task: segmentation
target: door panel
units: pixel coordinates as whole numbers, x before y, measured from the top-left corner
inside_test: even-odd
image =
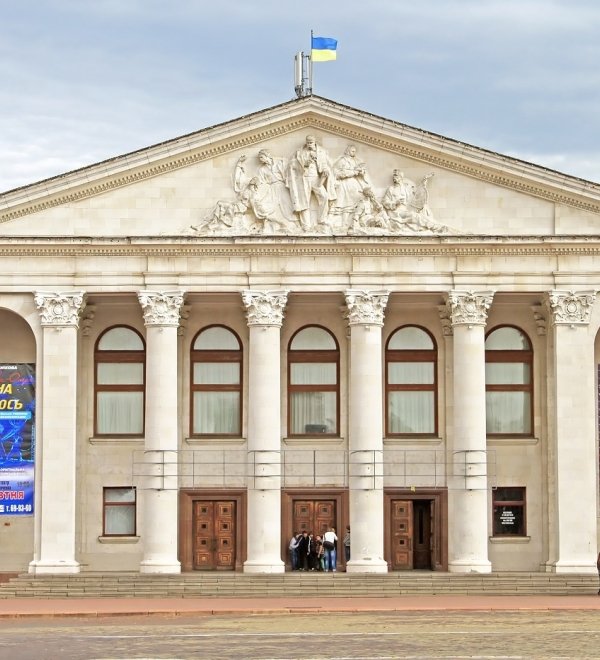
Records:
[[[293,500],[293,530],[300,532],[306,531],[321,535],[330,527],[335,527],[336,523],[335,500]]]
[[[195,570],[234,570],[235,564],[235,521],[236,505],[235,501],[220,500],[216,501],[195,501],[193,505],[193,527],[194,531],[193,566]]]
[[[391,500],[391,519],[390,523],[391,537],[391,570],[408,570],[413,568],[413,510],[411,501],[399,500]]]
[[[413,565],[415,569],[431,569],[431,503],[430,501],[421,500],[413,501],[413,524],[414,528],[413,547]]]

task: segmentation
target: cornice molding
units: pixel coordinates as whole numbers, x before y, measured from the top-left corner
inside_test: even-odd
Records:
[[[125,174],[117,175],[90,185],[81,187],[71,192],[50,197],[43,201],[19,207],[12,211],[0,213],[0,223],[5,222],[61,205],[78,201],[167,173],[228,153],[237,149],[254,145],[262,142],[300,129],[308,124],[313,125],[308,117],[277,126],[272,126],[265,130],[228,141],[219,145],[212,145],[198,151],[193,151],[185,155],[152,164],[151,166],[133,170]]]
[[[382,127],[371,121],[366,121],[360,128],[354,125],[357,117],[328,119],[318,114],[314,108],[296,117],[277,117],[272,125],[262,129],[254,124],[247,128],[234,121],[231,128],[240,131],[240,136],[231,138],[227,132],[219,131],[214,141],[204,146],[190,146],[189,152],[174,156],[160,152],[149,166],[131,165],[130,171],[121,172],[128,155],[115,158],[114,169],[120,171],[110,175],[110,164],[105,163],[102,171],[94,171],[95,166],[88,167],[89,178],[98,177],[93,183],[69,182],[69,174],[62,175],[67,191],[53,192],[47,188],[59,185],[61,176],[49,181],[44,198],[44,187],[38,192],[39,201],[19,203],[17,193],[4,195],[4,205],[8,206],[14,196],[14,208],[0,212],[0,223],[9,221],[68,203],[75,202],[186,167],[308,127],[316,129],[393,153],[398,154],[450,171],[549,201],[600,214],[600,200],[584,199],[584,192],[561,192],[561,188],[570,177],[538,169],[550,179],[546,185],[531,180],[526,173],[522,173],[509,158],[496,154],[496,159],[504,162],[495,162],[491,159],[479,165],[474,161],[478,148],[464,145],[464,153],[457,153],[452,157],[439,151],[445,143],[456,145],[454,141],[444,138],[434,139],[434,135],[421,131],[425,138],[422,148],[414,144],[418,130],[388,122]],[[211,140],[210,131],[200,131],[197,140]],[[29,197],[36,194],[34,183],[30,188]],[[148,158],[152,157],[153,147],[148,147]],[[376,134],[377,129],[385,130],[387,134]],[[537,170],[536,166],[530,165],[533,175]],[[397,137],[391,134],[397,130]],[[20,189],[18,195],[25,194]]]
[[[470,240],[449,242],[447,238],[431,240],[377,237],[371,239],[315,240],[309,239],[302,241],[283,238],[279,240],[210,239],[168,237],[158,237],[101,239],[57,238],[4,237],[0,239],[0,257],[10,258],[21,257],[69,257],[92,256],[183,257],[306,256],[390,257],[431,256],[464,257],[491,256],[600,256],[600,238],[556,238],[551,244],[546,237],[540,237],[538,243],[532,243],[529,238],[502,237],[496,242],[488,242],[484,236],[474,245]]]

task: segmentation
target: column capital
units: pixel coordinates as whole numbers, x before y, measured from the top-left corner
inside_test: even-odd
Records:
[[[589,324],[591,313],[596,297],[596,290],[580,291],[572,291],[552,290],[547,293],[547,303],[552,315],[552,321],[554,325],[585,325]]]
[[[246,290],[241,293],[243,303],[247,311],[247,322],[248,326],[281,326],[283,322],[284,312],[287,302],[288,290],[272,291],[262,291]]]
[[[383,326],[384,318],[384,314],[389,295],[389,291],[369,291],[363,290],[349,289],[345,291],[345,297],[347,309],[347,317],[349,325],[376,325]]]
[[[180,312],[184,301],[185,291],[138,291],[138,299],[143,310],[144,322],[146,326],[165,326],[178,327],[180,320]]]
[[[34,300],[40,314],[42,326],[66,327],[70,326],[78,329],[80,316],[85,306],[86,294],[83,290],[74,292],[38,292],[34,294]]]
[[[495,291],[470,291],[452,290],[447,295],[447,305],[452,326],[463,325],[485,325],[487,320],[487,312],[491,305]]]

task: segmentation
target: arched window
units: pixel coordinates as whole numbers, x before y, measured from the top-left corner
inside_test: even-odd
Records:
[[[386,383],[386,436],[396,436],[435,435],[437,431],[437,350],[435,342],[430,334],[423,329],[415,326],[405,326],[395,331],[388,340],[385,357]]]
[[[145,378],[145,347],[143,339],[137,331],[125,326],[116,326],[105,331],[97,341],[95,352],[95,434],[99,436],[108,435],[129,435],[142,436],[144,432]]]
[[[191,357],[191,436],[214,435],[239,437],[241,433],[242,415],[242,353],[241,342],[234,332],[223,326],[210,326],[199,333],[192,344]]]
[[[485,343],[486,353],[486,423],[488,435],[532,435],[532,393],[533,389],[532,368],[533,354],[530,341],[526,334],[517,328],[509,326],[502,326],[493,330],[487,335]]]
[[[289,434],[293,436],[323,434],[336,435],[338,431],[339,409],[339,350],[336,340],[330,332],[318,326],[308,326],[298,331],[290,341],[288,353],[288,424]]]

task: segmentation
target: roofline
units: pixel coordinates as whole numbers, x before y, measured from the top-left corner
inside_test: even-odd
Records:
[[[98,177],[116,175],[111,166],[123,163],[132,168],[139,165],[140,156],[159,150],[164,153],[157,156],[157,160],[168,155],[168,147],[194,140],[212,132],[221,132],[229,126],[244,124],[252,124],[254,120],[269,113],[275,113],[283,120],[282,113],[287,108],[316,105],[335,113],[342,119],[351,119],[350,115],[355,115],[357,119],[369,118],[371,126],[363,124],[362,129],[391,129],[415,144],[421,141],[417,136],[441,145],[441,151],[456,157],[468,157],[488,167],[510,165],[515,176],[527,176],[529,169],[529,176],[539,176],[545,185],[562,187],[569,182],[573,194],[589,194],[600,198],[600,184],[533,163],[415,127],[371,113],[316,95],[309,95],[291,100],[164,141],[94,163],[0,193],[0,210],[32,202],[28,195],[18,195],[34,189],[42,188],[33,198],[56,193],[48,184],[61,182],[68,185],[68,179],[77,177],[79,181],[73,181],[73,186],[91,184],[92,180],[83,181],[85,174],[94,170],[103,170]],[[423,150],[434,149],[434,145],[423,144]],[[19,199],[7,201],[16,194]],[[138,162],[130,163],[131,158]]]

